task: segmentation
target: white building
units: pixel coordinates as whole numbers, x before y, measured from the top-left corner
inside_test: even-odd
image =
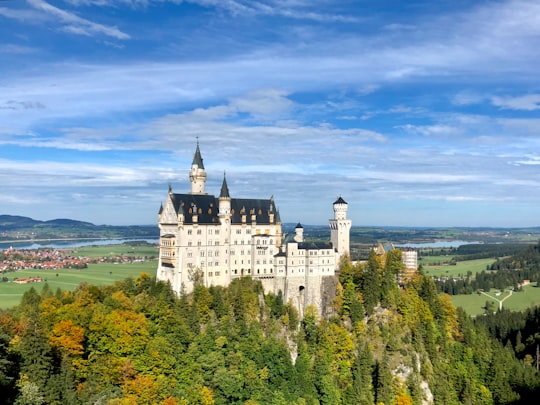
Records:
[[[215,285],[227,286],[234,278],[248,276],[261,281],[266,292],[282,292],[286,301],[290,300],[297,304],[301,314],[306,305],[314,305],[321,309],[323,305],[321,292],[324,277],[334,276],[341,256],[349,253],[349,238],[351,223],[346,217],[348,205],[340,196],[333,205],[334,218],[330,220],[331,243],[305,243],[301,224],[297,226],[294,238],[286,238],[282,231],[282,223],[273,198],[265,199],[249,199],[231,198],[225,176],[222,185],[219,198],[206,193],[206,174],[198,142],[190,172],[191,192],[186,194],[173,193],[171,186],[157,217],[160,230],[160,249],[157,280],[169,281],[176,292],[190,293],[194,287],[194,282],[198,280],[207,286]]]

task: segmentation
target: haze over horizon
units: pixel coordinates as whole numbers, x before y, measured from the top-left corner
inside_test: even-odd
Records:
[[[242,0],[118,0],[0,1],[0,182],[0,214],[19,215],[41,220],[67,218],[99,224],[132,225],[157,223],[157,213],[171,183],[174,193],[190,192],[188,174],[198,138],[208,177],[206,192],[218,195],[225,172],[231,196],[241,198],[275,198],[283,222],[323,225],[332,215],[332,204],[339,195],[347,201],[353,226],[399,226],[532,227],[540,225],[540,75],[540,2],[530,0],[431,1],[419,0],[400,2],[273,0],[265,2]]]

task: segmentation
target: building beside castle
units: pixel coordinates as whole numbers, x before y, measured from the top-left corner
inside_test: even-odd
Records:
[[[206,173],[198,142],[190,171],[191,192],[178,194],[170,188],[165,201],[160,208],[158,218],[160,233],[160,246],[157,279],[170,282],[174,292],[191,293],[197,281],[207,286],[226,286],[235,278],[249,276],[262,282],[265,292],[282,292],[285,302],[293,302],[302,315],[305,306],[314,305],[323,313],[325,306],[325,285],[331,285],[338,268],[340,256],[349,253],[349,240],[351,220],[346,218],[348,205],[340,196],[333,204],[334,218],[330,219],[331,239],[328,243],[305,242],[302,225],[298,224],[293,235],[288,236],[283,233],[281,219],[273,198],[265,199],[231,198],[225,175],[218,198],[206,193]]]

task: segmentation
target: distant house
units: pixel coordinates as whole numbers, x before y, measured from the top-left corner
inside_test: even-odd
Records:
[[[12,281],[15,283],[20,284],[25,284],[38,282],[42,282],[42,278],[40,277],[35,277],[31,278],[16,278]]]

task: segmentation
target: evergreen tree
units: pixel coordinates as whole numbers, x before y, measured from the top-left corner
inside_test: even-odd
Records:
[[[352,371],[353,379],[352,387],[348,402],[352,404],[363,405],[372,405],[374,402],[374,397],[372,377],[373,371],[373,362],[372,355],[367,342],[360,342],[358,349],[358,354],[355,360]]]
[[[383,356],[380,360],[376,362],[375,373],[375,395],[376,403],[391,404],[393,396],[392,379],[392,374],[389,365],[389,360],[386,352],[383,352]]]
[[[370,315],[372,314],[375,307],[378,304],[380,296],[380,271],[379,264],[375,250],[371,250],[369,255],[367,264],[362,274],[361,291],[364,301],[364,305],[366,312]]]

